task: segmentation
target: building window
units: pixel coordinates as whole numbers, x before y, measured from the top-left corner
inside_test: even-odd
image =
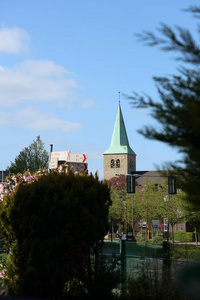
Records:
[[[133,169],[134,169],[134,161],[132,160],[130,160],[130,168]]]
[[[116,168],[120,168],[120,160],[118,158],[116,161]]]
[[[111,168],[114,168],[115,166],[115,162],[113,158],[111,161]]]

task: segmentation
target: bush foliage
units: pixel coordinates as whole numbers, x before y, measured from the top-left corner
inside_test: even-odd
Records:
[[[83,288],[85,283],[91,276],[91,266],[90,253],[91,247],[95,248],[103,238],[108,229],[108,213],[110,202],[110,193],[108,185],[100,181],[93,176],[69,173],[67,174],[54,172],[42,176],[32,183],[21,184],[12,195],[6,197],[2,203],[0,218],[3,235],[11,250],[7,263],[7,277],[6,284],[8,293],[15,295],[55,297],[62,297],[67,283],[68,282],[79,282],[79,288]]]
[[[160,236],[157,236],[152,239],[152,243],[155,243],[162,244],[164,240],[164,238]]]
[[[178,241],[185,242],[194,242],[195,240],[195,236],[194,232],[174,232],[174,239]]]

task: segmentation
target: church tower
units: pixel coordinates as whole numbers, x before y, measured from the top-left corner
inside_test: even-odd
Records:
[[[109,180],[117,174],[130,174],[134,171],[136,171],[136,155],[129,145],[129,143],[124,122],[120,104],[120,101],[119,105],[111,141],[109,148],[104,152],[104,179]]]

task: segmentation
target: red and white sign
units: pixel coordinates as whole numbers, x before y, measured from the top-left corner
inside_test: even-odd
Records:
[[[79,172],[83,173],[87,171],[88,164],[87,163],[87,156],[86,154],[76,153],[70,153],[70,151],[61,151],[57,152],[51,152],[51,159],[49,165],[49,169],[53,169],[58,167],[59,160],[60,161],[69,162],[73,168],[75,172]]]
[[[58,160],[59,159],[55,158],[54,159],[50,161],[49,165],[49,169],[53,169],[58,167]]]
[[[70,153],[70,162],[73,163],[73,162],[80,163],[87,163],[87,156],[86,154],[74,153]]]
[[[68,151],[60,151],[58,152],[51,152],[51,160],[58,159],[58,161],[67,161],[69,160],[70,152]]]
[[[87,171],[88,164],[86,163],[70,163],[74,171],[77,172],[83,173]]]

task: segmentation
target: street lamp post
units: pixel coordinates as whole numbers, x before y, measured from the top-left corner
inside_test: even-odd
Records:
[[[167,201],[167,242],[169,242],[169,211],[171,203],[170,200],[170,195],[177,194],[176,179],[175,177],[169,176],[168,179],[168,196],[167,194],[164,198],[164,201]],[[173,223],[172,225],[172,238],[173,236]]]
[[[164,197],[164,201],[167,202],[167,242],[169,242],[169,203],[170,199],[169,195],[167,195]]]
[[[132,230],[133,236],[135,236],[134,225],[134,220],[133,207],[133,193],[132,195]]]
[[[127,180],[127,192],[128,194],[132,194],[132,232],[133,236],[135,235],[134,226],[134,212],[133,197],[133,193],[135,193],[135,175],[131,174],[116,174],[116,176],[126,176]]]

